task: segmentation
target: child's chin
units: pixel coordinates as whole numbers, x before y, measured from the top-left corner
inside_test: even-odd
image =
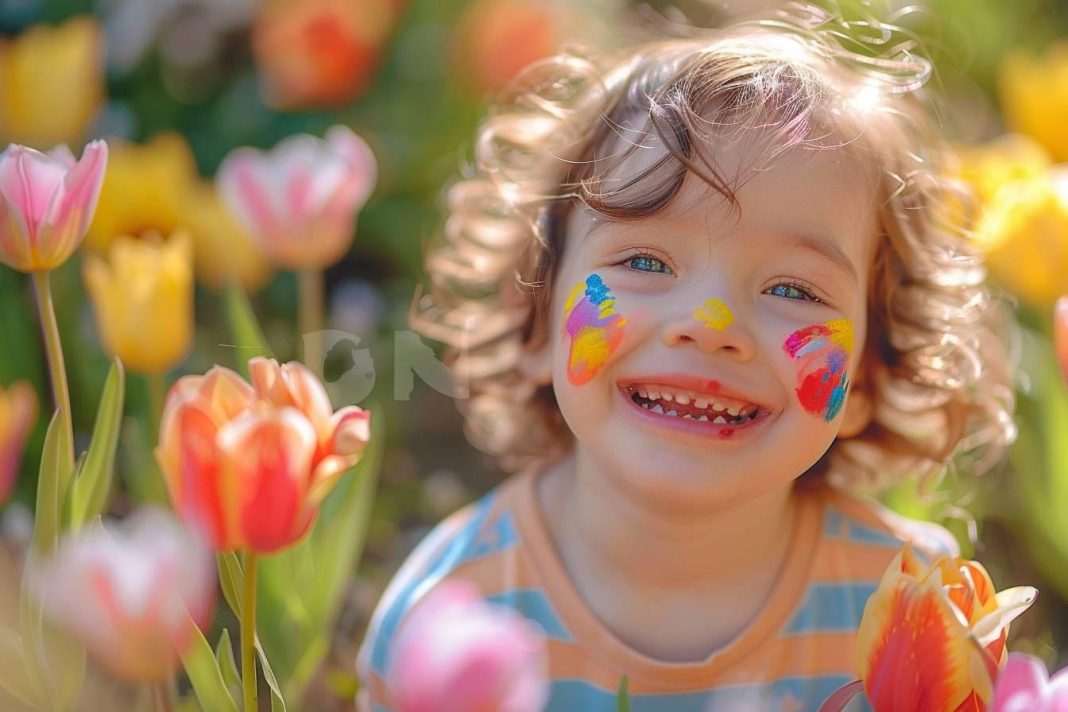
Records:
[[[681,467],[666,463],[660,464],[635,462],[630,465],[614,469],[614,475],[623,489],[631,493],[642,505],[656,509],[669,509],[675,511],[688,511],[711,510],[745,498],[753,483],[748,482],[744,472],[722,472],[708,466]]]

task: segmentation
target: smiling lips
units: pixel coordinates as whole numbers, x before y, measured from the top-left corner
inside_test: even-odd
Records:
[[[706,381],[709,386],[708,390],[641,382],[627,384],[623,387],[627,396],[637,405],[654,414],[717,425],[741,426],[750,422],[766,411],[756,404],[720,393],[718,382]]]

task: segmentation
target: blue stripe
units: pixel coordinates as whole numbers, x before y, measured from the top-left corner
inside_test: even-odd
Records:
[[[371,655],[371,668],[380,675],[384,675],[388,661],[389,647],[393,640],[397,629],[404,616],[415,602],[415,593],[424,591],[435,582],[444,577],[466,558],[471,544],[479,532],[495,498],[495,492],[482,498],[477,504],[471,520],[445,548],[422,576],[410,581],[399,593],[394,600],[391,607],[382,618],[382,623],[376,633]]]
[[[804,599],[783,631],[783,635],[807,634],[825,632],[853,632],[858,628],[866,602],[876,589],[878,582],[840,582],[842,583],[809,584]]]
[[[476,540],[468,553],[457,565],[511,548],[517,545],[518,538],[513,519],[510,513],[505,512],[500,515]]]
[[[856,541],[883,546],[888,548],[899,549],[903,546],[903,542],[888,533],[856,523],[851,523],[849,527],[848,534],[849,539]]]
[[[741,685],[725,687],[710,691],[670,694],[631,694],[630,699],[632,712],[758,712],[777,710],[797,710],[801,712],[816,712],[826,698],[852,679],[847,676],[819,676],[784,678],[765,684]],[[616,690],[604,690],[584,680],[574,679],[558,679],[553,682],[550,700],[544,712],[615,712],[617,705]],[[846,708],[850,712],[859,712],[868,708],[863,700],[856,700]]]
[[[842,513],[835,509],[827,508],[824,526],[824,536],[828,538],[840,538],[842,534],[842,526],[844,522],[844,517]]]
[[[509,607],[537,623],[542,629],[547,637],[569,642],[573,641],[572,636],[560,620],[555,610],[542,590],[529,589],[515,589],[487,597],[488,601]]]

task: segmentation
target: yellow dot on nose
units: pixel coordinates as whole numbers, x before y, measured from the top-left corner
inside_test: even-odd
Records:
[[[710,298],[693,312],[693,317],[708,327],[718,331],[722,330],[734,322],[734,317],[728,306],[722,300],[715,298]]]

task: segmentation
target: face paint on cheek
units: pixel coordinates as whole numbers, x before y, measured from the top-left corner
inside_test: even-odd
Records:
[[[784,343],[785,352],[800,363],[799,386],[796,391],[800,403],[806,411],[822,417],[830,423],[838,414],[843,404],[849,383],[846,371],[853,346],[853,331],[851,322],[843,318],[805,327],[790,334]]]
[[[568,380],[574,385],[584,385],[594,378],[620,344],[622,340],[626,320],[615,312],[615,299],[599,275],[594,272],[572,289],[565,303],[565,322],[564,329],[571,340],[568,361]]]
[[[717,331],[721,331],[735,321],[732,313],[726,303],[719,299],[715,298],[710,298],[693,312],[693,317],[706,326]]]

